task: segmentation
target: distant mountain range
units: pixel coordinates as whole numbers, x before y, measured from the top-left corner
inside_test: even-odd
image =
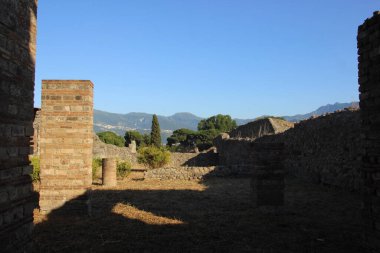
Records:
[[[94,110],[94,128],[95,132],[111,131],[116,133],[124,137],[125,132],[129,130],[136,130],[142,133],[149,133],[151,129],[152,119],[153,114],[143,113],[136,113],[134,112],[126,114],[121,114],[111,113],[103,111],[98,110]],[[157,114],[161,130],[162,140],[166,142],[166,138],[170,136],[174,130],[181,128],[186,128],[196,130],[199,122],[202,118],[196,116],[190,113],[177,113],[169,117],[158,115]]]
[[[307,119],[313,116],[318,116],[322,115],[326,113],[329,113],[344,109],[350,107],[359,108],[359,102],[352,102],[350,103],[340,103],[330,104],[323,106],[320,107],[316,110],[306,114],[300,114],[292,116],[284,116],[283,118],[288,121],[293,122],[297,122],[302,120]]]
[[[124,133],[129,130],[136,130],[143,133],[147,133],[150,132],[152,118],[153,114],[143,113],[138,113],[134,112],[125,114],[117,114],[98,110],[94,110],[94,128],[95,132],[112,131],[124,137]],[[202,118],[190,113],[177,113],[171,116],[162,116],[158,115],[158,119],[161,127],[163,141],[174,132],[173,131],[180,128],[184,128],[196,130],[199,122]],[[295,122],[309,118],[314,115],[317,116],[350,107],[359,107],[359,102],[352,102],[350,103],[338,103],[325,105],[312,112],[305,114],[300,114],[292,116],[284,116],[283,118],[291,122]],[[243,125],[256,119],[235,119],[238,125]]]

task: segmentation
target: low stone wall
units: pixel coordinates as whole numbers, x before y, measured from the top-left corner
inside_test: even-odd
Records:
[[[145,172],[144,178],[149,179],[174,180],[174,179],[187,180],[200,179],[204,178],[204,176],[212,174],[220,174],[227,173],[227,169],[221,168],[216,166],[218,161],[218,154],[211,152],[205,153],[171,153],[171,158],[169,163],[162,168],[155,169],[151,169]]]
[[[136,154],[131,152],[130,148],[124,147],[120,147],[102,142],[96,134],[94,134],[93,156],[95,158],[118,158],[124,160],[130,161],[133,164],[137,164],[137,156]]]
[[[181,166],[196,167],[204,167],[213,166],[217,165],[218,161],[218,154],[211,152],[207,152],[209,153],[171,153],[171,158],[169,163],[166,167],[177,167]]]
[[[242,175],[239,172],[239,167],[229,166],[220,166],[198,167],[192,167],[181,166],[177,167],[170,167],[154,169],[149,170],[145,172],[144,177],[146,179],[174,180],[178,179],[181,180],[188,180],[203,179],[212,177],[216,177],[235,176]]]
[[[251,168],[253,164],[253,155],[254,139],[224,139],[219,142],[217,148],[219,157],[218,164],[222,166],[232,166],[237,167],[246,168],[246,173],[250,174],[249,173],[249,168]]]

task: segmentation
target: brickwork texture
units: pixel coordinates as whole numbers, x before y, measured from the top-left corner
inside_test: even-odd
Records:
[[[0,5],[0,252],[21,252],[27,249],[30,244],[33,225],[33,210],[36,205],[36,198],[33,192],[30,174],[33,168],[29,165],[28,156],[31,152],[30,147],[30,138],[33,134],[33,110],[36,40],[36,26],[37,0],[1,0]]]
[[[89,201],[87,193],[92,185],[92,171],[93,127],[93,85],[91,81],[71,80],[42,80],[41,136],[40,147],[40,176],[41,180],[40,197],[40,208],[42,213],[48,213],[55,209],[66,206],[60,210],[76,214],[87,213]]]

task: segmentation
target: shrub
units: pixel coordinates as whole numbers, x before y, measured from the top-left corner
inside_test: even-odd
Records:
[[[98,172],[101,169],[102,165],[102,159],[100,158],[94,158],[92,162],[92,178],[93,180],[96,179]]]
[[[118,178],[123,179],[128,176],[131,172],[131,163],[130,163],[127,161],[117,161],[117,176]]]
[[[158,168],[163,166],[169,162],[170,160],[170,152],[163,148],[159,148],[154,146],[149,146],[151,147],[144,147],[139,150],[138,158],[138,162],[147,166],[150,168]]]
[[[33,170],[31,176],[33,181],[35,182],[40,180],[40,160],[38,156],[32,156],[29,158],[32,166],[33,166]]]

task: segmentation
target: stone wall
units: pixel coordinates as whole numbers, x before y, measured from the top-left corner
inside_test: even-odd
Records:
[[[169,167],[147,170],[144,174],[144,178],[147,179],[173,180],[189,180],[202,179],[214,177],[222,177],[239,176],[243,174],[239,170],[240,168],[232,166],[218,166],[196,167],[179,166],[177,167]]]
[[[223,166],[233,167],[237,170],[239,170],[241,175],[251,175],[252,173],[253,159],[253,155],[254,139],[233,139],[228,137],[219,141],[217,145],[218,157],[218,165]]]
[[[174,180],[188,180],[201,179],[206,175],[214,171],[215,170],[215,166],[211,166],[213,167],[173,167],[153,169],[149,170],[144,173],[144,178],[147,179]]]
[[[182,166],[195,167],[206,167],[213,166],[217,165],[218,161],[218,156],[216,153],[212,152],[209,152],[205,153],[171,153],[171,156],[169,164],[164,167],[178,167]]]
[[[102,142],[98,136],[94,133],[93,136],[94,141],[93,150],[93,157],[96,158],[117,158],[130,161],[133,165],[137,163],[137,157],[136,153],[132,153],[131,149],[126,147],[120,147]]]
[[[41,181],[40,190],[40,209],[42,213],[48,213],[54,209],[61,207],[65,204],[65,212],[74,214],[87,212],[87,207],[88,201],[85,193],[90,189],[92,182],[92,160],[93,138],[93,85],[91,81],[66,80],[43,80],[42,85],[41,131],[40,148],[40,177]],[[66,204],[70,200],[70,205]]]
[[[366,215],[369,219],[370,226],[378,232],[373,231],[370,235],[376,239],[378,247],[380,247],[380,164],[380,72],[380,11],[376,11],[372,18],[366,20],[358,29],[358,38],[359,69],[360,101],[364,148],[364,155],[362,161],[362,167],[365,184],[365,191],[368,196],[364,202]]]
[[[360,111],[348,111],[338,112],[300,122],[293,128],[280,135],[264,137],[262,140],[273,138],[275,142],[281,142],[285,143],[286,158],[284,162],[285,170],[289,173],[305,180],[327,185],[335,186],[349,190],[358,191],[362,189],[363,184],[360,171],[360,162],[362,149],[360,119]]]
[[[33,168],[29,165],[28,156],[30,152],[30,138],[33,134],[33,110],[36,40],[36,22],[37,0],[1,0],[0,5],[0,252],[21,252],[27,249],[30,244],[33,225],[33,210],[36,205],[36,198],[33,192],[30,174]]]
[[[261,137],[256,139],[241,139],[225,138],[219,141],[218,148],[220,165],[229,166],[233,165],[247,168],[245,173],[253,173],[252,169],[254,165],[254,146],[256,142],[277,142],[285,144],[285,156],[284,167],[287,172],[312,182],[335,186],[351,190],[360,190],[363,185],[360,172],[360,161],[362,144],[360,136],[361,129],[359,111],[352,111],[346,110],[303,121],[283,133]]]
[[[294,123],[289,122],[278,118],[272,118],[271,117],[267,118],[259,119],[254,121],[238,127],[229,133],[230,138],[238,139],[245,138],[253,139],[268,135],[276,134],[284,132],[290,128],[294,127]]]
[[[221,166],[233,168],[241,175],[251,175],[253,171],[252,169],[254,164],[254,143],[256,139],[263,136],[274,135],[282,133],[285,131],[294,127],[294,123],[288,122],[284,120],[276,118],[263,118],[265,119],[260,119],[239,127],[228,134],[224,133],[217,137],[214,141],[214,145],[216,146],[218,154],[218,164]]]

